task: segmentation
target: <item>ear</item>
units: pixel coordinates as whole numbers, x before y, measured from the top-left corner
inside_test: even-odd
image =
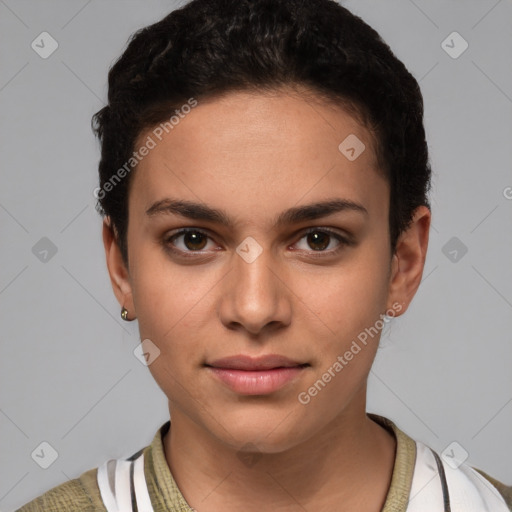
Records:
[[[123,259],[113,228],[108,217],[103,220],[103,241],[105,250],[107,266],[113,290],[116,297],[120,305],[128,310],[128,320],[134,319],[136,315],[133,300],[131,283],[128,269]]]
[[[409,228],[400,235],[395,252],[392,258],[387,307],[397,312],[395,316],[399,316],[407,310],[421,282],[428,246],[431,211],[425,206],[421,206],[416,209]],[[396,303],[401,304],[401,308],[397,307]]]

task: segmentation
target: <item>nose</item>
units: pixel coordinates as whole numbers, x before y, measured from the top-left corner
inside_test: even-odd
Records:
[[[253,335],[258,335],[290,325],[292,309],[291,298],[292,293],[286,283],[286,277],[270,250],[266,249],[262,251],[256,259],[246,258],[237,253],[233,254],[231,270],[223,281],[223,285],[219,307],[219,316],[223,324],[231,330],[244,330]]]

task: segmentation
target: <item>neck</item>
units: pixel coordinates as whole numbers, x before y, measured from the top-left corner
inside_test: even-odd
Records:
[[[283,452],[243,454],[214,437],[178,409],[173,409],[171,427],[164,439],[164,448],[168,465],[179,488],[187,502],[199,512],[205,509],[212,512],[242,510],[250,512],[258,510],[290,511],[295,510],[357,510],[361,512],[380,511],[384,504],[391,480],[395,458],[396,444],[394,436],[367,416],[364,406],[346,411],[306,441]]]

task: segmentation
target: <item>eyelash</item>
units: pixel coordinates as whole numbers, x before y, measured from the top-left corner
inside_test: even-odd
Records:
[[[323,250],[315,251],[312,250],[309,256],[313,258],[323,258],[336,255],[345,247],[354,245],[353,241],[328,228],[324,228],[312,227],[301,233],[299,241],[311,233],[323,233],[335,238],[339,243],[335,249],[327,251]],[[172,246],[173,241],[183,235],[189,233],[199,233],[211,239],[207,232],[197,228],[185,228],[165,237],[164,242],[165,248],[173,253],[186,258],[195,258],[204,254],[200,251],[183,251]]]

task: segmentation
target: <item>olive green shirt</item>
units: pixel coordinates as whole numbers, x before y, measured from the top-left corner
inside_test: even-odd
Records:
[[[170,421],[166,421],[157,431],[150,445],[144,447],[144,470],[150,498],[155,512],[192,512],[192,508],[188,505],[181,493],[171,473],[166,460],[162,439],[170,427]],[[107,511],[102,501],[97,481],[97,467],[85,472],[77,478],[57,486],[21,507],[15,512],[39,512],[43,511],[72,512]],[[402,431],[391,421],[384,417],[369,413],[369,417],[393,433],[397,441],[394,467],[390,486],[382,512],[406,512],[408,504],[416,457],[416,442]],[[474,468],[492,484],[503,497],[512,512],[512,486],[508,486],[494,479],[479,469]]]

